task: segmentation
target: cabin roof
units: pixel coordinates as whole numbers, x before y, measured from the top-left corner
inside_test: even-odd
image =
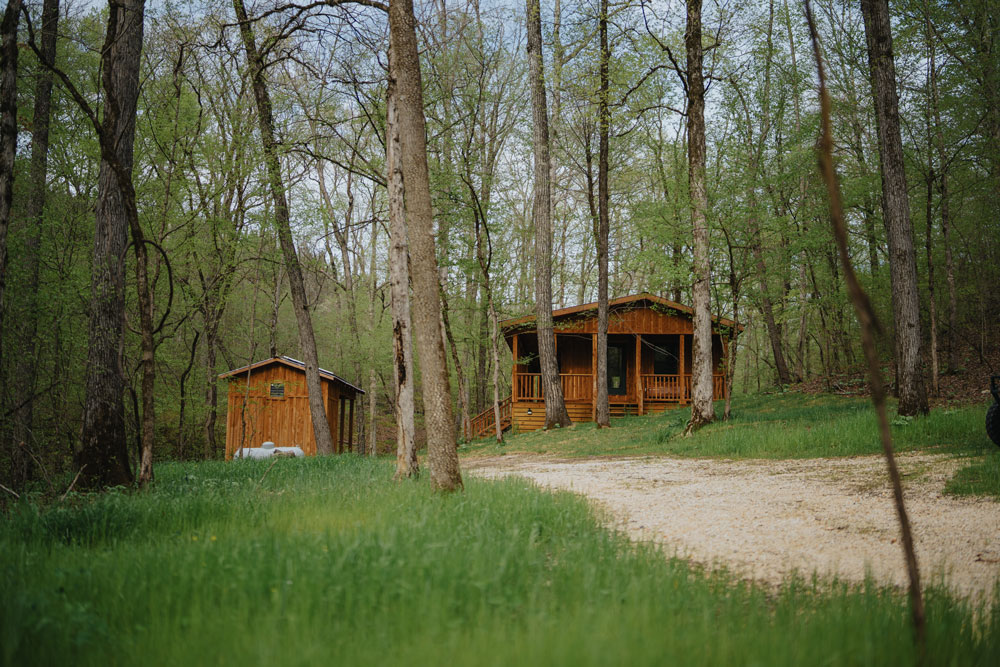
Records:
[[[304,362],[285,356],[278,356],[272,358],[255,362],[249,365],[228,371],[219,375],[219,379],[224,379],[261,368],[272,364],[279,363],[303,372],[305,371],[305,366]],[[364,390],[350,383],[333,373],[325,369],[319,368],[319,373],[322,379],[334,382],[338,382],[343,385],[352,389],[359,394],[365,394]]]
[[[636,294],[609,300],[609,310],[616,309],[623,309],[629,306],[639,307],[639,303],[644,301],[689,315],[693,315],[693,308],[646,292]],[[597,312],[598,302],[589,303],[555,310],[552,313],[554,319],[570,316],[590,311]],[[500,322],[501,329],[506,332],[511,329],[520,328],[535,321],[535,314],[521,317],[508,319]],[[712,321],[723,326],[733,327],[736,323],[730,319],[713,316]],[[742,330],[743,326],[738,326],[738,330]]]

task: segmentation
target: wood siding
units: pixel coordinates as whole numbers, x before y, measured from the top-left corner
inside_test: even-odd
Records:
[[[640,305],[637,301],[609,312],[608,345],[619,347],[625,371],[623,393],[608,395],[612,416],[656,412],[690,402],[690,374],[692,365],[693,323],[689,313],[657,305]],[[594,368],[594,348],[597,328],[596,311],[592,309],[560,315],[554,322],[556,351],[567,409],[573,421],[588,422],[593,420]],[[544,402],[537,356],[537,336],[529,321],[519,321],[506,330],[505,337],[515,357],[512,373],[512,420],[515,427],[524,432],[544,427]],[[715,399],[725,398],[725,388],[723,372],[724,342],[713,324],[712,347]],[[676,361],[671,364],[659,363],[669,369],[657,371],[654,359],[658,351],[665,352]]]
[[[304,372],[281,364],[273,364],[251,370],[248,383],[246,372],[230,377],[228,383],[228,406],[226,440],[226,458],[230,459],[237,450],[243,447],[260,447],[263,442],[270,441],[279,446],[299,446],[308,457],[317,453]],[[340,398],[351,398],[346,391],[341,391],[334,382],[322,378],[321,383],[324,403],[336,451],[343,451],[343,443],[338,442]],[[283,398],[271,397],[271,384],[283,384]]]

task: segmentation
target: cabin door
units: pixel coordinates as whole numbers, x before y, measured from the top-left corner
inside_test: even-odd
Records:
[[[608,391],[608,395],[627,395],[627,378],[626,349],[624,345],[609,343],[607,349],[607,369]]]

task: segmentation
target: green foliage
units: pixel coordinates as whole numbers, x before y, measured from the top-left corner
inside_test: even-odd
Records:
[[[4,664],[443,664],[494,665],[517,664],[906,664],[915,662],[904,595],[895,590],[793,578],[777,589],[764,589],[719,573],[709,574],[599,527],[593,512],[578,496],[545,493],[522,481],[487,482],[469,478],[465,493],[436,496],[425,482],[394,484],[389,464],[349,457],[286,461],[163,465],[153,490],[133,495],[117,491],[94,497],[73,497],[68,506],[43,509],[23,502],[0,527],[0,660]],[[1000,613],[967,606],[935,590],[928,595],[929,663],[995,664],[1000,657]]]

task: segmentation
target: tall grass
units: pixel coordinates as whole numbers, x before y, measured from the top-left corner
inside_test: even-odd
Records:
[[[598,430],[588,422],[554,433],[532,432],[510,437],[505,447],[483,442],[466,445],[464,451],[482,454],[520,451],[572,456],[666,454],[675,456],[778,459],[847,456],[877,454],[881,452],[876,420],[869,401],[859,398],[789,393],[778,395],[733,398],[732,418],[727,422],[718,421],[703,428],[690,437],[682,436],[691,408],[670,409],[658,415],[614,419],[610,430]],[[926,417],[894,419],[892,429],[896,448],[901,451],[924,449],[962,454],[983,454],[992,448],[983,428],[983,409],[975,407],[935,409]],[[722,402],[716,404],[716,413],[721,414]]]
[[[791,580],[777,592],[703,572],[602,529],[586,503],[573,495],[544,493],[521,481],[488,482],[468,479],[466,492],[449,496],[432,494],[426,482],[393,484],[388,464],[348,456],[278,462],[262,481],[268,462],[161,465],[154,490],[142,493],[113,492],[44,511],[24,502],[0,523],[0,656],[6,665],[207,664],[600,664],[913,664],[905,600],[894,590]],[[938,663],[1000,665],[1000,612],[974,609],[941,595],[931,595],[928,604],[931,659]]]

